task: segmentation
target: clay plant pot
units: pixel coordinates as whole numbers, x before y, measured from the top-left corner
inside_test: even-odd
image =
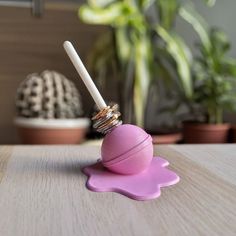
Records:
[[[153,143],[154,144],[174,144],[180,142],[182,139],[182,134],[180,133],[173,133],[171,134],[164,134],[156,135],[152,135]]]
[[[202,123],[188,122],[184,122],[183,125],[183,138],[185,143],[197,143],[195,144],[202,143],[226,143],[228,142],[228,138],[230,126],[229,124],[208,124]]]
[[[76,144],[81,143],[84,139],[85,135],[91,121],[87,118],[67,119],[51,119],[25,118],[17,117],[14,121],[18,131],[18,133],[23,144]]]

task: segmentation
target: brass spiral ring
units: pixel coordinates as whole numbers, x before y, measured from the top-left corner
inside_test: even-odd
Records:
[[[122,122],[119,118],[121,114],[118,110],[118,106],[116,103],[115,105],[106,107],[97,113],[92,119],[94,122],[93,127],[99,132],[105,134],[109,133],[111,130],[118,126],[122,124]]]

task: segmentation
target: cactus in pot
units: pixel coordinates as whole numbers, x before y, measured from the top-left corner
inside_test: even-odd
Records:
[[[67,143],[70,144],[79,142],[84,138],[85,131],[89,124],[89,120],[85,118],[80,118],[83,114],[81,101],[79,93],[73,82],[69,80],[63,75],[55,71],[45,70],[41,74],[35,73],[28,75],[26,79],[22,82],[17,90],[16,101],[16,116],[15,123],[17,126],[24,143],[53,144]]]

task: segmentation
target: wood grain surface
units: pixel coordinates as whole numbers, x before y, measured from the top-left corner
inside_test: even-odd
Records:
[[[12,147],[8,146],[0,146],[0,156],[1,154],[0,159],[0,184],[1,182],[1,181],[5,173],[7,166],[8,160],[10,159],[12,151]]]
[[[116,193],[94,193],[85,188],[86,177],[81,173],[81,168],[96,161],[100,156],[100,146],[82,145],[80,146],[15,146],[13,150],[0,147],[0,165],[6,162],[6,155],[10,155],[0,184],[0,235],[7,236],[46,236],[103,235],[126,236],[133,235],[137,236],[178,235],[205,235],[209,236],[220,235],[236,235],[236,145],[183,145],[159,146],[155,147],[155,153],[166,158],[170,163],[170,167],[180,175],[181,181],[176,185],[162,189],[162,194],[160,198],[149,201],[135,201]]]

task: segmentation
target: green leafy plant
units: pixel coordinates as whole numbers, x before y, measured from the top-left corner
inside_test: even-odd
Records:
[[[230,49],[230,43],[225,33],[218,29],[212,28],[209,33],[209,44],[202,41],[201,43],[197,45],[200,52],[200,56],[196,58],[196,62],[194,64],[193,76],[194,82],[194,93],[193,99],[190,103],[192,114],[198,114],[198,117],[201,121],[209,123],[218,124],[223,122],[223,111],[230,111],[235,109],[236,99],[236,93],[235,89],[236,83],[236,60],[226,55]]]
[[[113,76],[118,79],[121,105],[124,121],[134,121],[140,126],[144,127],[146,105],[149,98],[149,90],[156,80],[162,79],[167,86],[174,84],[175,89],[186,99],[191,100],[193,91],[191,74],[192,56],[188,47],[180,36],[174,31],[174,25],[177,14],[192,25],[195,30],[204,38],[204,32],[197,13],[191,8],[192,11],[190,15],[186,6],[177,0],[92,0],[88,0],[87,4],[81,6],[79,13],[80,18],[85,22],[90,24],[105,25],[109,26],[110,30],[99,38],[92,52],[90,63],[99,81],[104,85],[104,80]],[[205,0],[210,5],[214,4],[213,0]],[[113,72],[111,76],[111,68]]]

